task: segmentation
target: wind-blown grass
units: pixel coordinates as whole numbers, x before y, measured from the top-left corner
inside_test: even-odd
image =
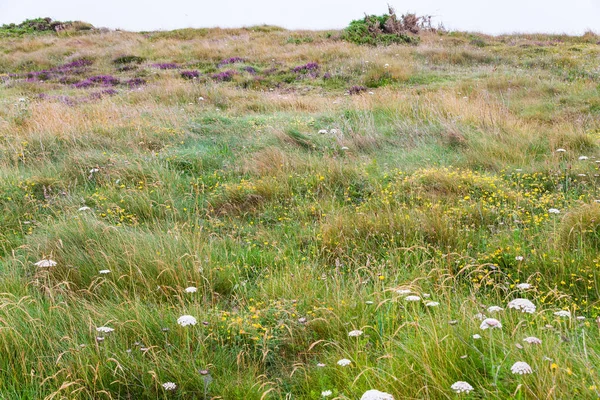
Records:
[[[363,47],[344,42],[328,32],[292,32],[270,27],[144,33],[92,32],[76,38],[47,36],[1,39],[5,50],[0,62],[0,373],[0,393],[9,399],[130,398],[318,399],[331,391],[331,398],[358,399],[370,388],[403,398],[445,399],[455,396],[454,382],[468,382],[472,398],[599,398],[599,210],[600,125],[596,36],[518,35],[495,37],[457,32],[422,35],[419,46]],[[537,306],[534,313],[523,313],[507,305],[522,297]],[[496,318],[503,328],[481,329],[484,318]],[[108,81],[111,94],[97,92]]]

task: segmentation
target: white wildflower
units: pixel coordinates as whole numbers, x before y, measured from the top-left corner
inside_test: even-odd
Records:
[[[332,391],[330,390],[324,390],[326,391],[322,391],[321,394],[322,397],[328,397],[332,395]]]
[[[98,332],[105,333],[109,333],[114,331],[114,328],[103,326],[99,327],[97,327],[96,330]]]
[[[499,306],[494,305],[489,307],[488,306],[487,311],[490,313],[499,312],[504,310],[505,309]]]
[[[569,311],[565,310],[562,310],[555,312],[554,315],[560,317],[564,317],[569,318],[571,317],[571,313]]]
[[[166,382],[162,384],[163,388],[168,391],[172,391],[176,389],[177,387],[178,386],[174,383],[172,382]]]
[[[565,153],[566,151],[566,149],[562,148],[560,148],[556,150],[556,152],[561,153]]]
[[[422,299],[418,296],[414,295],[409,295],[404,298],[405,301],[410,302],[417,302],[421,300]]]
[[[425,303],[425,306],[428,307],[435,307],[439,306],[440,303],[438,302],[433,301],[429,301]]]
[[[587,156],[583,156],[583,155],[579,157],[578,160],[582,161],[584,160],[588,160],[588,157]]]
[[[394,397],[390,394],[376,390],[372,389],[367,391],[361,396],[360,400],[394,400]]]
[[[81,212],[90,210],[91,208],[87,206],[82,206],[84,207],[81,207],[77,210]]]
[[[349,337],[357,337],[362,335],[363,333],[363,331],[361,330],[352,330],[354,331],[350,331],[348,334]]]
[[[347,359],[341,359],[336,363],[340,366],[347,366],[351,364],[351,360]]]
[[[516,256],[515,259],[517,261],[523,261],[524,259],[524,257],[522,256]]]
[[[99,270],[99,274],[109,274],[111,271],[108,269],[102,269],[104,270]]]
[[[519,310],[520,310],[525,313],[534,313],[536,310],[536,306],[529,300],[521,298],[511,300],[508,304],[508,308],[513,308]]]
[[[197,292],[197,288],[193,286],[189,286],[191,287],[187,287],[185,290],[186,293],[193,293]]]
[[[482,313],[478,313],[473,316],[474,319],[477,319],[481,321],[486,319],[488,317]]]
[[[41,268],[45,268],[52,267],[57,265],[57,262],[53,260],[49,259],[43,259],[33,264]]]
[[[453,384],[452,383],[451,389],[456,393],[465,393],[467,394],[473,390],[473,388],[469,383],[462,381],[458,381]]]
[[[586,319],[586,317],[584,316],[578,316],[575,318],[579,321],[582,321]]]
[[[324,367],[327,365],[324,363],[317,363],[316,366],[320,368]]]
[[[196,318],[190,315],[183,315],[177,319],[177,323],[182,326],[184,327],[190,325],[196,325],[197,321]]]
[[[397,294],[402,295],[406,295],[411,293],[413,292],[409,289],[397,289],[396,292]]]
[[[326,134],[329,132],[325,129],[322,129],[317,132],[320,134]]]
[[[517,361],[511,368],[511,372],[514,374],[522,375],[527,374],[531,374],[533,371],[530,365],[525,362],[521,361]]]
[[[472,335],[472,338],[476,340],[477,340],[481,339],[481,335],[477,334],[473,334],[475,335]]]
[[[548,213],[553,214],[560,214],[560,210],[559,210],[555,208],[550,208],[549,210],[548,208]]]
[[[480,329],[484,330],[489,328],[490,329],[494,329],[494,328],[498,329],[502,328],[502,325],[500,321],[494,318],[487,318],[482,321],[482,322],[480,326]]]
[[[531,288],[531,284],[527,283],[519,283],[521,284],[517,284],[516,287],[521,290],[526,290]]]
[[[532,337],[527,337],[522,340],[526,342],[526,343],[533,344],[542,344],[542,342],[539,338],[531,336]]]

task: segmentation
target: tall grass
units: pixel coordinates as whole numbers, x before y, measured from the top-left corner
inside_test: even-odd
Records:
[[[519,35],[495,37],[459,32],[423,35],[419,46],[362,47],[337,40],[339,35],[322,32],[292,32],[268,26],[239,29],[211,29],[145,33],[101,32],[74,37],[47,36],[0,39],[4,50],[0,68],[0,392],[6,399],[129,398],[318,399],[331,390],[331,398],[356,399],[371,388],[403,399],[444,399],[456,396],[450,385],[463,380],[473,385],[472,398],[598,398],[600,283],[598,187],[600,126],[596,99],[598,78],[593,36]],[[39,80],[22,74],[40,70],[61,71],[60,66],[84,57],[94,63],[68,75]],[[110,87],[76,88],[71,81],[107,75],[140,83]],[[532,315],[506,307],[515,298],[527,298],[538,307]],[[179,70],[154,67],[160,62],[199,72],[197,79],[181,79]],[[528,362],[532,374],[514,375],[510,368],[516,361]],[[502,329],[481,329],[483,315],[499,319]],[[196,325],[180,326],[176,320],[185,314],[195,317]],[[319,68],[296,73],[293,68],[315,62]],[[212,75],[233,70],[230,81],[220,81]],[[542,340],[539,346],[522,340],[532,335]],[[367,90],[350,95],[352,86],[366,86]]]

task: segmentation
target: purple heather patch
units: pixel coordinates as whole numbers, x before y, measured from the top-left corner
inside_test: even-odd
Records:
[[[331,79],[332,77],[332,76],[330,72],[328,72],[323,75],[323,79]]]
[[[26,73],[27,80],[28,82],[39,81],[44,81],[52,78],[54,74],[52,73],[55,71],[49,70],[43,70],[39,71],[34,71]]]
[[[122,65],[117,68],[118,71],[122,71],[122,72],[134,70],[138,68],[137,65]]]
[[[215,74],[211,75],[211,78],[218,81],[229,81],[232,79],[236,72],[232,70],[228,70]]]
[[[78,59],[54,68],[44,70],[27,72],[24,76],[28,82],[41,81],[58,78],[63,79],[65,75],[74,74],[79,74],[85,71],[85,67],[92,65],[93,61],[86,59]],[[13,75],[19,77],[18,73]]]
[[[352,95],[359,94],[367,90],[367,88],[363,86],[359,86],[355,85],[356,86],[352,86],[348,91],[349,94]]]
[[[232,58],[225,59],[221,61],[218,65],[218,67],[221,67],[225,65],[233,64],[242,62],[246,62],[245,61],[243,58],[239,57],[230,57]]]
[[[175,69],[179,68],[179,65],[175,63],[156,63],[151,65],[152,67],[164,70],[171,69]]]
[[[103,97],[108,96],[116,95],[118,92],[117,90],[113,89],[106,89],[99,92],[91,93],[89,96],[90,99],[99,99]]]
[[[82,58],[83,59],[78,59],[58,67],[57,69],[62,70],[66,70],[78,68],[82,68],[93,64],[93,61],[88,59]]]
[[[308,63],[303,65],[297,66],[292,69],[293,72],[298,73],[304,73],[312,71],[315,71],[319,69],[319,67],[318,63],[314,62],[310,62]]]
[[[243,70],[251,74],[256,74],[257,72],[255,68],[251,66],[247,66],[243,68]]]
[[[125,82],[126,85],[132,88],[142,86],[142,85],[146,84],[146,81],[144,79],[140,78],[132,78]]]
[[[181,77],[185,79],[189,79],[189,80],[197,78],[201,75],[200,74],[198,71],[194,70],[190,70],[186,71],[182,71],[180,74]]]
[[[276,72],[277,72],[277,68],[273,67],[263,71],[263,74],[266,75],[270,75]]]
[[[109,75],[100,75],[96,76],[93,76],[81,81],[74,84],[75,88],[84,88],[101,85],[104,86],[114,86],[119,84],[119,79]]]

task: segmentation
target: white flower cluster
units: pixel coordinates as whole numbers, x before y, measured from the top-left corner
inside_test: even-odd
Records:
[[[190,315],[183,315],[177,319],[177,323],[182,326],[184,327],[190,325],[196,325],[197,321],[196,318]]]
[[[49,259],[43,259],[33,264],[41,268],[45,268],[52,267],[57,265],[57,262],[53,260]]]
[[[360,400],[394,400],[394,397],[390,394],[373,389],[366,391],[362,396]]]
[[[518,299],[511,300],[508,304],[508,308],[512,308],[518,310],[519,310],[525,313],[534,313],[536,310],[536,306],[530,301],[526,299],[520,298],[516,298]]]
[[[490,329],[501,329],[502,325],[500,321],[494,318],[487,318],[482,321],[482,322],[480,326],[480,329],[485,330],[489,328]]]
[[[527,374],[531,374],[533,371],[530,365],[525,362],[521,361],[517,361],[511,368],[511,372],[514,374],[522,375]]]
[[[473,387],[468,383],[464,381],[458,381],[453,384],[452,383],[451,389],[455,392],[460,394],[461,393],[465,393],[467,394],[473,390]]]

